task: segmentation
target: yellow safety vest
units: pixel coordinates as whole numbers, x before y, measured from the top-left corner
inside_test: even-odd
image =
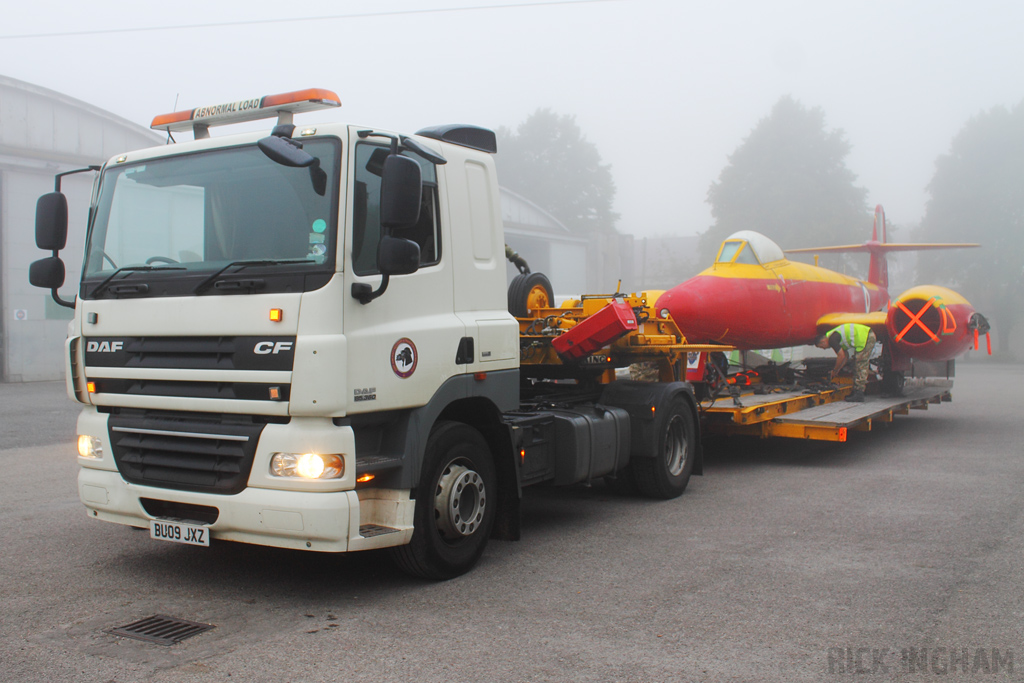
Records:
[[[855,353],[862,351],[866,344],[868,335],[871,331],[870,327],[864,325],[852,323],[848,323],[836,327],[830,330],[826,333],[826,337],[830,338],[832,334],[838,332],[840,335],[840,346],[849,353],[851,350]]]

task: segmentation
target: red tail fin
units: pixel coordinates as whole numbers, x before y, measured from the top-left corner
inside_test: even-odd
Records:
[[[868,282],[888,290],[888,276],[887,263],[884,250],[876,247],[886,244],[887,239],[884,210],[880,204],[875,207],[873,231],[871,241],[867,243],[870,254],[870,258],[868,274]],[[879,242],[879,227],[881,232],[881,239]]]
[[[886,254],[890,252],[909,251],[918,251],[938,249],[977,247],[981,244],[973,243],[888,243],[883,206],[877,205],[875,211],[873,234],[871,241],[858,245],[846,245],[829,247],[811,248],[787,249],[785,253],[808,253],[868,252],[870,256],[868,282],[879,286],[884,289],[888,289],[888,276]],[[879,240],[879,229],[882,235]]]

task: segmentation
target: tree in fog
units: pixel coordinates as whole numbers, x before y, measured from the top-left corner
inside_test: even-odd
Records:
[[[866,203],[866,190],[854,185],[856,177],[844,164],[851,147],[842,130],[826,130],[825,115],[821,107],[807,108],[789,96],[783,96],[728,159],[728,164],[708,190],[707,199],[715,222],[701,237],[702,262],[711,263],[722,241],[733,232],[746,229],[761,232],[778,243],[783,249],[856,243],[870,237],[871,219]]]
[[[927,189],[930,195],[918,237],[924,241],[946,242],[969,241],[982,243],[982,249],[927,252],[921,254],[918,267],[919,278],[923,281],[952,287],[966,296],[977,309],[990,318],[1000,352],[1010,353],[1010,331],[1024,320],[1024,105],[1024,100],[1013,108],[996,107],[971,118],[952,140],[950,151],[937,159],[935,172]]]
[[[501,184],[527,198],[552,214],[575,232],[614,231],[618,215],[612,209],[616,190],[609,164],[602,164],[597,147],[584,136],[572,115],[557,115],[552,110],[544,108],[536,111],[518,126],[515,132],[503,127],[498,129],[498,152],[496,159]]]

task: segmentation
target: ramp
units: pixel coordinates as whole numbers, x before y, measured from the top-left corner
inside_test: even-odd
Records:
[[[929,405],[951,401],[952,380],[927,380],[913,384],[909,382],[901,397],[883,397],[868,394],[864,403],[848,403],[843,400],[850,391],[850,387],[811,393],[804,391],[772,391],[770,386],[765,394],[743,394],[736,398],[729,396],[717,398],[713,405],[705,409],[706,426],[709,433],[733,435],[737,434],[758,436],[763,438],[776,437],[837,441],[846,441],[850,431],[870,431],[875,424],[892,422],[895,415],[905,415],[914,409],[927,409]]]

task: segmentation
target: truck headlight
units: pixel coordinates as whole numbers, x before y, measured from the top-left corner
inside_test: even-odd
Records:
[[[101,459],[103,454],[102,443],[100,439],[96,437],[85,435],[81,435],[78,439],[78,452],[81,457],[95,459]]]
[[[274,453],[270,462],[270,472],[273,476],[284,477],[295,477],[307,479],[328,479],[341,478],[344,474],[344,458],[337,454],[325,454],[307,453],[303,454],[283,453]]]

